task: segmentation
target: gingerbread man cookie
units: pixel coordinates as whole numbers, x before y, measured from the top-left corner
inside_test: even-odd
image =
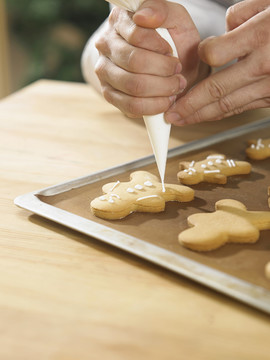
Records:
[[[226,159],[226,156],[221,154],[214,154],[209,156],[204,160],[197,162],[193,161],[189,162],[180,162],[179,166],[180,170],[177,175],[179,181],[184,184],[189,185],[193,185],[202,182],[214,183],[221,184],[226,184],[228,176],[236,175],[249,174],[251,170],[251,166],[248,162],[242,161],[237,161],[230,159]]]
[[[193,250],[202,251],[206,251],[213,250],[218,248],[226,243],[253,243],[257,241],[260,235],[260,230],[265,230],[270,229],[270,211],[248,211],[245,206],[245,205],[238,201],[229,199],[217,201],[215,206],[216,211],[212,213],[202,213],[194,214],[188,217],[188,223],[191,228],[185,230],[179,234],[178,241],[184,246]]]
[[[268,139],[262,139],[260,138],[256,140],[249,140],[248,145],[249,143],[249,147],[246,149],[246,153],[248,157],[254,160],[262,160],[267,158],[270,157],[270,138]]]
[[[156,176],[146,171],[138,171],[131,173],[129,182],[122,182],[118,181],[113,183],[109,183],[103,186],[102,189],[104,194],[91,202],[91,211],[98,217],[111,220],[123,218],[133,212],[152,212],[154,213],[163,211],[165,208],[165,203],[168,201],[188,202],[194,199],[194,191],[189,187],[177,184],[165,184],[165,191],[163,191],[162,185]]]

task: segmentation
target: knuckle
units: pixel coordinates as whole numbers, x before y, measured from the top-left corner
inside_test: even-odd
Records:
[[[193,116],[193,122],[196,123],[200,123],[204,121],[204,119],[203,119],[200,111],[196,111]]]
[[[97,62],[95,66],[94,70],[99,79],[102,79],[106,73],[106,68],[105,70],[106,65],[105,61],[104,61],[100,58]]]
[[[104,85],[101,87],[101,91],[104,98],[108,103],[113,104],[113,98],[110,88],[107,86]]]
[[[219,107],[222,113],[229,113],[235,110],[234,107],[234,106],[231,100],[228,96],[221,98],[218,102]]]
[[[221,82],[220,82],[215,79],[210,77],[208,80],[207,91],[208,91],[211,98],[215,100],[218,100],[225,96],[226,91],[225,90]]]
[[[100,36],[95,42],[95,46],[96,48],[99,52],[103,52],[108,48],[107,45],[106,38],[104,36]]]
[[[206,39],[199,44],[198,51],[200,56],[208,65],[213,66],[218,66],[220,65],[220,61],[218,52],[216,50],[216,39],[213,37],[211,38]]]
[[[140,52],[139,50],[135,48],[129,54],[127,58],[127,66],[130,71],[135,72],[138,70],[136,69],[140,69],[140,58],[141,60]]]
[[[139,46],[139,45],[141,42],[141,37],[142,37],[140,33],[141,33],[140,29],[137,27],[135,23],[131,23],[128,28],[126,36],[127,37],[126,39],[128,43],[135,46]]]
[[[235,23],[239,22],[238,21],[238,16],[239,4],[235,4],[235,5],[229,7],[226,12],[226,22],[228,29],[231,29],[235,27]]]
[[[190,95],[192,96],[184,96],[181,100],[181,106],[179,110],[180,115],[185,117],[191,115],[192,113],[192,115],[196,113],[197,109],[194,108],[193,102],[192,97],[193,99],[192,92],[191,90]]]
[[[142,77],[138,75],[132,75],[130,76],[129,76],[125,83],[125,88],[127,93],[134,96],[141,96],[144,94],[145,86],[145,82],[144,82]]]
[[[258,30],[254,32],[254,44],[256,48],[265,46],[266,45],[269,43],[269,33],[268,29],[262,28],[260,29],[256,29]]]
[[[114,7],[110,13],[108,19],[110,25],[111,25],[117,22],[118,20],[119,13],[120,9],[118,7]]]
[[[140,98],[131,98],[130,101],[128,101],[126,108],[127,113],[131,114],[136,117],[138,117],[142,116],[144,112],[143,109],[143,100]]]

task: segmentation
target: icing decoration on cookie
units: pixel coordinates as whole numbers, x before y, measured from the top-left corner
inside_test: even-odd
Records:
[[[270,261],[266,264],[265,268],[265,272],[266,278],[270,280]]]
[[[156,176],[146,171],[138,171],[131,173],[129,182],[122,182],[108,183],[102,187],[103,195],[94,199],[91,203],[91,211],[98,217],[111,220],[123,218],[133,212],[160,212],[164,210],[167,201],[187,202],[193,200],[194,196],[194,190],[186,186],[178,184],[165,184],[165,192],[163,192],[163,187]]]
[[[225,199],[216,202],[215,207],[216,211],[212,213],[199,213],[189,216],[187,220],[190,227],[179,234],[178,239],[182,245],[193,250],[202,251],[208,251],[216,249],[227,243],[255,243],[259,238],[260,234],[260,230],[270,230],[270,211],[248,211],[245,206],[245,205],[238,201],[230,199]]]
[[[177,175],[179,181],[184,184],[188,185],[192,185],[197,184],[201,182],[205,182],[221,184],[226,184],[228,176],[236,175],[249,174],[251,170],[251,166],[248,162],[242,161],[236,161],[232,159],[226,159],[226,156],[221,154],[214,154],[209,156],[205,159],[201,161],[195,162],[194,160],[190,162],[180,162],[179,166],[180,170]]]
[[[254,160],[262,160],[267,158],[270,157],[270,138],[266,139],[262,139],[260,138],[256,140],[249,140],[248,143],[249,147],[246,149],[246,153],[248,157]]]

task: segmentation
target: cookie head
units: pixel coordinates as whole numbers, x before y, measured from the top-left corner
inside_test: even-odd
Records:
[[[249,140],[248,145],[249,143],[249,147],[246,150],[246,154],[250,159],[257,160],[263,160],[270,157],[270,139],[262,139],[260,138],[256,140]]]

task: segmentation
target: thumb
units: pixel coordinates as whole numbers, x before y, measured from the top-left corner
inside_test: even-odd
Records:
[[[145,0],[134,15],[133,17],[133,21],[139,26],[147,28],[151,28],[155,29],[159,27],[163,24],[166,19],[168,15],[168,8],[165,0]]]

